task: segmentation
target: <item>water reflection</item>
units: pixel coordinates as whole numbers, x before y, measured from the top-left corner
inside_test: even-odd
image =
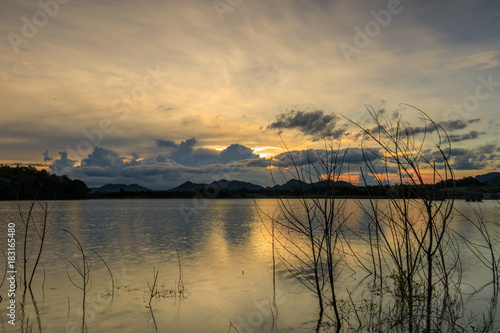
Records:
[[[157,324],[158,331],[195,332],[202,328],[206,332],[226,332],[231,322],[241,330],[261,312],[263,320],[255,331],[270,331],[273,326],[278,333],[300,328],[311,329],[317,319],[317,301],[278,261],[277,274],[277,287],[283,294],[283,302],[279,306],[278,322],[274,322],[268,304],[272,297],[272,256],[270,238],[259,217],[253,200],[237,200],[211,200],[191,211],[188,218],[178,207],[193,204],[188,200],[100,200],[53,202],[48,233],[42,260],[46,273],[40,270],[34,282],[34,296],[38,310],[31,305],[26,308],[32,322],[39,316],[45,332],[60,332],[69,327],[78,327],[82,302],[81,290],[74,287],[68,279],[66,269],[69,261],[78,260],[78,252],[63,228],[70,230],[80,242],[88,255],[93,248],[106,260],[115,277],[116,293],[113,302],[105,293],[110,287],[109,272],[95,255],[91,272],[92,286],[87,298],[89,313],[88,332],[133,332],[154,331]],[[172,297],[154,299],[148,310],[148,283],[153,282],[153,266],[158,272],[158,285],[163,290],[174,289],[179,279],[179,269],[176,247],[179,251],[186,290],[186,298],[182,300]],[[346,221],[346,227],[367,239],[369,233],[369,216],[358,208],[358,202],[349,199],[344,210],[354,212]],[[471,257],[463,257],[464,278],[486,283],[491,279],[487,276],[476,274],[479,264]],[[342,289],[367,285],[363,274],[354,275],[348,270],[339,270]],[[0,213],[4,221],[18,221],[17,202],[0,202]],[[456,229],[478,240],[478,235],[465,220],[455,215]],[[272,215],[278,205],[274,200],[257,200],[257,206]],[[482,206],[487,219],[494,221],[498,211],[493,202],[485,202]],[[348,238],[349,245],[363,250],[363,242]],[[2,325],[5,332],[17,332],[3,321]],[[472,213],[465,203],[457,202],[458,206]],[[354,259],[347,257],[346,261],[354,267]],[[5,284],[0,293],[6,299]],[[368,201],[362,199],[361,204],[368,205]],[[5,311],[0,309],[0,314],[5,318]],[[5,222],[0,232],[5,233]]]

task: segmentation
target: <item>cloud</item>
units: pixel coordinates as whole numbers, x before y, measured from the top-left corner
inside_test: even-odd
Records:
[[[468,149],[470,148],[463,148],[459,147],[451,149],[451,154],[449,154],[449,159],[452,169],[457,170],[480,170],[488,167],[489,166],[500,157],[498,153],[500,150],[498,146],[494,144],[487,144]],[[423,157],[430,161],[435,161],[438,163],[442,163],[442,154],[438,151],[425,150]],[[444,154],[448,155],[448,150],[446,150]]]
[[[338,158],[337,163],[343,162],[344,165],[358,166],[363,165],[365,161],[373,161],[379,157],[375,154],[377,150],[373,152],[366,150],[363,153],[363,150],[359,148],[342,148],[338,152],[327,151],[323,149],[312,149],[286,152],[276,155],[273,159],[278,163],[274,163],[274,165],[278,165],[284,167],[289,167],[293,165],[301,166],[313,163],[317,163],[330,157],[330,163],[336,154]]]
[[[193,148],[197,141],[194,137],[193,138],[183,141],[179,144],[177,150],[172,154],[171,158],[178,163],[191,166],[192,164],[196,165],[195,161],[192,157]]]
[[[443,121],[439,122],[439,123],[445,130],[450,131],[467,128],[466,127],[469,125],[480,121],[480,119],[472,119],[465,121],[458,119],[459,120]]]
[[[458,156],[453,156],[452,161],[452,165],[453,169],[458,170],[480,170],[486,167],[488,162],[483,159],[478,159],[474,156],[469,154],[463,154]]]
[[[220,153],[220,161],[223,163],[229,163],[242,160],[251,159],[258,159],[260,155],[254,153],[252,149],[239,144],[232,144],[222,151]]]
[[[162,154],[150,157],[140,160],[135,159],[128,162],[124,162],[125,158],[121,156],[115,151],[106,148],[96,147],[93,152],[87,158],[82,160],[81,164],[76,166],[74,164],[70,167],[64,170],[68,176],[82,180],[90,186],[100,186],[107,183],[138,183],[144,186],[156,189],[163,189],[178,185],[184,179],[186,179],[187,172],[190,168],[175,162],[170,158]]]
[[[458,130],[463,129],[469,126],[469,125],[480,121],[480,119],[472,119],[464,121],[461,119],[456,120],[444,121],[436,123],[449,133]],[[412,127],[410,123],[409,131],[405,134],[410,135],[414,135],[423,133],[427,133],[427,134],[435,132],[438,128],[433,124],[426,124],[426,126],[413,126]],[[475,135],[475,139],[480,133],[471,130],[469,138],[470,140]],[[453,137],[456,141],[461,141],[459,135],[449,135],[451,139]],[[371,132],[376,133],[380,129],[376,127]],[[465,135],[464,140],[468,139]],[[477,133],[475,134],[471,132]]]
[[[458,142],[462,141],[475,139],[479,137],[480,134],[484,134],[484,132],[482,133],[480,133],[476,131],[469,131],[468,133],[462,134],[453,135],[449,135],[449,138],[451,142]]]
[[[179,144],[171,140],[165,140],[157,139],[155,144],[159,147],[166,148],[170,149],[170,153],[166,155],[178,163],[185,165],[192,166],[200,164],[193,155],[203,155],[203,153],[197,154],[194,148],[197,142],[195,137],[183,141]],[[160,155],[155,159],[160,162],[165,162],[166,156]]]
[[[168,140],[156,140],[156,143],[158,147],[162,147],[173,148],[175,149],[179,147],[178,146],[174,141]]]
[[[60,152],[60,159],[54,160],[54,161],[49,167],[50,170],[56,174],[62,174],[66,171],[71,168],[75,165],[76,161],[72,160],[68,158],[68,153],[66,152]]]
[[[240,144],[232,144],[220,152],[214,149],[200,148],[195,148],[197,141],[194,137],[177,144],[173,141],[167,140],[156,140],[158,146],[162,147],[175,148],[175,150],[168,155],[174,161],[182,165],[191,166],[195,167],[210,164],[215,164],[219,163],[226,164],[242,160],[251,159],[258,159],[259,155],[254,153],[252,149]],[[165,161],[163,156],[158,156],[157,160]]]
[[[480,154],[491,154],[495,157],[497,157],[498,156],[494,153],[500,151],[500,147],[494,144],[485,144],[487,145],[480,146],[475,149],[476,152]]]
[[[99,147],[78,165],[73,161],[69,159],[66,153],[61,153],[60,159],[54,161],[50,168],[54,172],[60,174],[64,173],[73,178],[81,179],[90,186],[100,186],[106,183],[137,183],[153,189],[166,189],[174,187],[188,180],[195,182],[208,182],[220,179],[234,179],[254,182],[265,186],[271,184],[269,169],[270,164],[276,167],[285,168],[295,165],[301,167],[324,160],[327,156],[331,156],[331,152],[321,149],[294,150],[276,155],[273,159],[259,158],[252,149],[240,144],[232,144],[221,152],[212,149],[200,148],[195,150],[196,140],[192,138],[179,143],[177,152],[155,155],[139,160],[128,161],[118,153],[110,149]],[[486,144],[470,149],[461,147],[452,149],[450,160],[454,170],[480,170],[486,168],[499,158],[500,150],[497,144]],[[344,173],[351,169],[354,173],[358,173],[360,167],[365,169],[365,160],[374,161],[374,168],[382,173],[387,172],[396,174],[397,170],[389,165],[386,170],[384,163],[377,163],[378,149],[364,151],[359,148],[343,148],[338,151],[339,158],[344,158]],[[439,161],[443,158],[438,151],[426,150],[423,157],[431,161]],[[272,169],[275,174],[280,171]],[[184,160],[187,164],[179,163]]]
[[[239,161],[231,163],[231,167],[256,168],[266,168],[270,166],[271,164],[271,159],[263,158],[259,158],[257,159],[252,159]]]
[[[47,149],[44,153],[43,151],[44,159],[44,161],[52,161],[53,159],[53,158],[49,156],[49,152]]]
[[[262,159],[249,148],[238,144],[233,144],[221,152],[214,149],[194,148],[197,142],[195,138],[191,138],[180,143],[176,151],[149,157],[139,160],[136,153],[133,160],[129,161],[117,152],[103,147],[96,147],[93,152],[78,165],[74,161],[68,160],[66,153],[61,153],[61,159],[54,162],[51,166],[52,171],[59,174],[64,173],[73,178],[81,179],[90,186],[100,186],[106,183],[137,183],[153,189],[167,189],[178,185],[185,181],[209,182],[215,179],[235,179],[260,183],[265,183],[269,175],[265,168],[269,166],[269,160]]]
[[[363,150],[359,148],[349,148],[345,154],[345,163],[358,166],[364,165],[365,161],[373,161],[379,158],[380,154],[378,153],[378,149],[367,150]],[[339,153],[339,156],[343,156],[345,150]]]
[[[214,149],[198,148],[193,151],[191,155],[194,161],[197,161],[200,165],[217,163],[219,160],[220,156],[220,152]]]
[[[103,167],[116,166],[120,166],[124,165],[123,159],[116,152],[103,148],[95,147],[94,151],[86,158],[81,161],[81,167]]]
[[[285,168],[295,165],[300,166],[306,165],[311,163],[315,163],[321,159],[321,157],[317,150],[311,149],[306,150],[299,150],[291,151],[279,154],[272,159],[277,162],[272,164]]]
[[[167,161],[166,157],[161,155],[158,155],[156,158],[156,162],[159,163],[163,163]]]
[[[267,128],[270,129],[277,129],[281,132],[285,129],[293,129],[298,130],[304,134],[312,137],[313,141],[317,141],[323,138],[330,137],[338,138],[345,132],[341,129],[335,130],[337,122],[337,116],[333,114],[325,114],[323,110],[307,111],[303,111],[289,110],[288,112],[278,115],[276,121],[271,123]]]

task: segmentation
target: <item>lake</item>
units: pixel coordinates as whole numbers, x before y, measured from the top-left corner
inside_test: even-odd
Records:
[[[81,332],[82,304],[82,279],[75,268],[82,267],[82,256],[68,230],[77,238],[91,263],[85,303],[88,332],[286,332],[307,332],[313,330],[318,319],[318,305],[315,295],[302,284],[276,259],[276,309],[271,306],[273,299],[273,262],[271,238],[268,232],[269,223],[258,210],[273,215],[278,207],[276,200],[269,199],[197,200],[170,199],[166,200],[97,200],[48,202],[49,214],[44,249],[32,284],[33,298],[26,296],[24,322],[36,332],[41,328],[45,332]],[[472,254],[465,247],[461,250],[462,280],[465,303],[471,311],[483,311],[492,293],[490,274]],[[7,251],[7,223],[16,223],[16,232],[18,281],[16,294],[19,303],[23,288],[20,278],[22,274],[24,226],[21,221],[17,202],[0,202],[2,251]],[[347,290],[356,293],[367,285],[369,278],[359,269],[340,268],[337,286],[342,300],[348,300]],[[454,205],[468,216],[474,217],[472,208],[480,206],[495,235],[499,233],[496,223],[500,205],[495,201],[470,204],[457,200]],[[2,297],[0,323],[4,332],[20,332],[21,326],[18,306],[16,327],[7,323],[8,283],[4,281],[0,293]],[[480,234],[470,226],[463,217],[455,215],[454,228],[466,235],[471,240],[480,240]],[[33,229],[28,238],[28,268],[32,267],[37,255],[38,237]],[[362,215],[355,200],[347,200],[346,209],[354,212],[348,223],[354,230]],[[37,223],[42,222],[42,206],[35,206],[34,218]],[[20,210],[27,213],[30,202],[20,202]],[[155,284],[157,294],[150,301],[151,287]],[[290,204],[300,207],[300,201],[292,199]],[[353,240],[351,245],[363,247],[363,243]],[[114,276],[113,289],[107,265]],[[106,264],[93,251],[97,252]]]

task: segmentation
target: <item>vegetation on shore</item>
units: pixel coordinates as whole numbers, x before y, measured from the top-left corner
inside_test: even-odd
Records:
[[[84,182],[80,180],[73,180],[65,175],[59,176],[50,173],[45,170],[38,170],[32,166],[18,166],[14,167],[0,164],[0,200],[66,200],[85,199],[89,197],[90,190]]]

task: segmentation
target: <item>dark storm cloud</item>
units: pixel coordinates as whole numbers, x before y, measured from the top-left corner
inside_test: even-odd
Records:
[[[277,129],[281,131],[285,129],[293,129],[298,130],[304,134],[311,136],[314,141],[317,141],[323,138],[330,137],[338,138],[345,132],[341,129],[335,129],[338,120],[336,115],[332,114],[325,114],[323,110],[307,111],[302,111],[290,110],[288,112],[278,115],[276,121],[272,122],[266,129]]]
[[[49,156],[49,152],[47,149],[44,153],[43,151],[44,159],[44,161],[52,161],[53,159],[53,158]]]

